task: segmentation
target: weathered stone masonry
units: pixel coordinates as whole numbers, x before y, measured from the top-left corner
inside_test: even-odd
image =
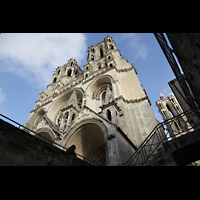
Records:
[[[53,160],[59,166],[91,166],[90,164],[83,161],[77,158],[72,155],[68,154],[62,150],[45,142],[26,132],[0,119],[0,166],[47,166],[47,163]]]

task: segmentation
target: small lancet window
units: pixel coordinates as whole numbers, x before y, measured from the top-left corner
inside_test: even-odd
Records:
[[[67,73],[67,74],[70,78],[72,71],[70,68]]]
[[[76,68],[75,73],[75,75],[78,75],[78,70]]]
[[[74,114],[73,113],[72,120],[73,121],[75,119],[76,115]]]
[[[54,85],[57,79],[56,76],[53,81],[53,83]]]
[[[112,121],[111,113],[110,110],[107,110],[106,115],[107,119],[110,121]]]
[[[100,53],[101,59],[103,56],[103,51],[101,47],[100,49]]]
[[[60,70],[58,70],[57,74],[61,73],[60,72]]]
[[[105,90],[102,94],[102,102],[105,102],[106,91]]]
[[[91,60],[94,60],[94,56],[92,54],[91,56]]]
[[[171,115],[172,118],[173,116],[173,114],[169,106],[170,105],[166,105],[167,108]]]

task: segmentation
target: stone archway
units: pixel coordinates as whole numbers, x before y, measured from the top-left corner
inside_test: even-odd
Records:
[[[67,148],[71,146],[71,145],[75,145],[76,147],[76,153],[77,153],[88,159],[93,161],[101,165],[106,165],[106,145],[105,140],[107,133],[106,129],[94,121],[97,121],[95,120],[86,120],[74,127],[70,132],[63,142],[63,146],[67,147]]]
[[[54,138],[53,134],[51,130],[47,128],[41,128],[37,130],[36,133],[37,133],[36,137],[42,140],[47,142],[48,143],[53,145],[54,139]]]
[[[107,84],[106,83],[111,85],[112,86],[113,81],[114,81],[112,77],[109,75],[103,75],[101,76],[96,78],[90,83],[86,89],[86,93],[91,99],[93,98],[93,94],[98,87],[103,84]]]

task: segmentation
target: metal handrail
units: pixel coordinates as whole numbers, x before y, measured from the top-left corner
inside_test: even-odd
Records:
[[[198,127],[198,129],[200,125],[199,112],[196,110],[188,110],[188,111],[181,113],[178,115],[165,121],[158,124],[156,126],[142,143],[134,154],[129,158],[127,162],[121,164],[118,166],[130,165],[131,163],[132,162],[136,160],[136,166],[137,164],[138,159],[139,161],[139,156],[141,156],[142,161],[143,162],[137,165],[145,165],[148,160],[155,151],[160,145],[162,143],[168,139],[170,138],[171,139],[182,133]],[[39,137],[44,138],[44,142],[48,141],[62,148],[61,149],[61,150],[65,149],[65,150],[69,149],[39,134],[28,128],[9,118],[1,114],[0,115],[1,116],[18,125],[19,125],[19,128],[22,127],[27,130],[30,131],[36,135],[32,135],[35,136],[39,135]],[[165,132],[166,130],[169,135],[171,131],[173,131],[172,127],[172,123],[177,121],[183,123],[185,123],[183,128],[179,130],[180,131],[173,136],[167,136],[166,132]],[[84,161],[88,161],[88,163],[92,163],[95,165],[100,166],[100,164],[88,159],[77,153],[74,153],[79,157],[83,158]],[[188,122],[190,124],[190,128],[186,128]],[[182,121],[181,121],[184,117],[188,118]],[[148,153],[146,147],[150,148],[148,149]],[[165,133],[166,134],[164,136],[163,133]],[[166,126],[167,128],[163,127]],[[192,118],[193,122],[191,120]],[[150,144],[147,143],[150,142]]]
[[[156,126],[142,143],[139,147],[138,149],[126,162],[119,165],[120,166],[130,165],[131,163],[135,161],[136,165],[142,166],[146,164],[148,160],[160,145],[161,144],[169,139],[172,139],[176,137],[176,136],[184,133],[200,126],[200,122],[199,115],[197,110],[188,110],[188,111],[181,113],[178,115],[165,121],[158,124]],[[183,123],[181,124],[185,126],[183,127],[178,127],[181,129],[176,133],[174,134],[174,131],[172,127],[174,122],[177,123]],[[138,164],[136,163],[141,162]],[[174,135],[172,135],[173,132]]]
[[[9,120],[10,121],[11,121],[16,124],[20,126],[15,128],[19,128],[20,129],[22,127],[29,131],[30,131],[36,135],[32,135],[36,137],[38,134],[39,136],[40,137],[44,138],[44,142],[48,141],[52,144],[54,144],[62,148],[60,148],[61,150],[65,149],[67,151],[68,148],[65,147],[51,140],[50,140],[47,138],[41,135],[39,135],[39,133],[37,133],[30,129],[26,127],[11,119],[0,113],[0,117],[1,116]],[[100,164],[93,161],[87,158],[86,158],[83,156],[77,153],[75,153],[77,157],[78,156],[82,158],[83,158],[83,160],[87,162],[88,160],[88,163],[92,163],[96,166],[101,166]]]

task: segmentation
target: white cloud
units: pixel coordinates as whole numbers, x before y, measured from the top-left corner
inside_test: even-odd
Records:
[[[19,33],[3,34],[3,32],[0,36],[0,70],[4,70],[9,71],[15,73],[19,75],[30,83],[43,88],[49,84],[52,77],[53,72],[57,66],[61,66],[67,62],[71,58],[75,58],[77,61],[80,67],[86,63],[81,63],[86,56],[87,52],[86,38],[84,34],[78,33],[41,33],[43,34],[35,33]]]
[[[123,33],[119,41],[126,40],[124,39],[128,40],[128,44],[132,52],[134,52],[134,59],[140,58],[145,59],[146,59],[147,54],[148,50],[146,44],[141,42],[141,37],[136,33]]]

